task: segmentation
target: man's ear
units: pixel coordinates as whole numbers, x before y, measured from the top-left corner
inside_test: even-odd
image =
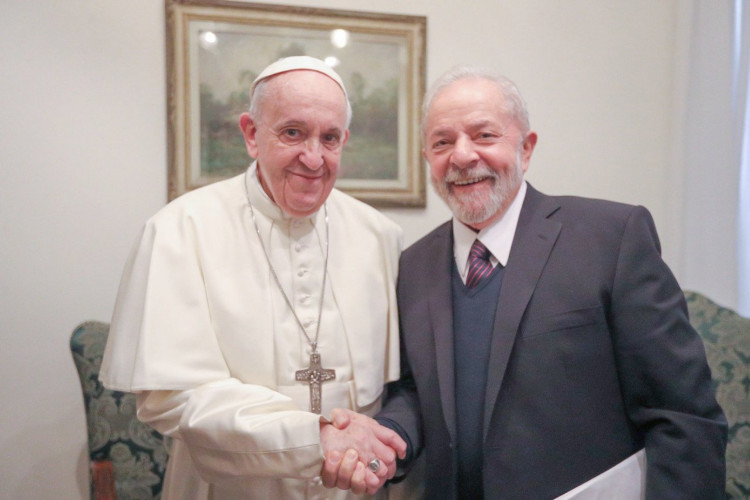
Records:
[[[248,113],[243,113],[240,117],[239,122],[239,126],[243,135],[248,154],[253,158],[257,158],[258,151],[258,147],[256,139],[257,131],[258,129],[256,123]]]
[[[521,147],[521,158],[522,170],[526,172],[530,163],[530,160],[536,145],[537,141],[537,134],[532,131],[528,131],[523,141]]]
[[[344,131],[343,138],[341,145],[342,149],[345,146],[348,141],[350,135],[350,131],[348,129]]]

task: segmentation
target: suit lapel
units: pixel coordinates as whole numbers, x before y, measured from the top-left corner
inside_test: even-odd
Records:
[[[430,243],[431,245],[426,255],[435,256],[431,266],[436,270],[429,277],[426,290],[429,295],[429,319],[434,337],[437,371],[442,407],[448,429],[454,442],[456,437],[455,391],[453,321],[451,277],[451,267],[453,263],[453,250],[452,223],[449,221],[440,228]]]
[[[527,306],[561,229],[561,224],[548,218],[559,207],[529,185],[520,216],[507,266],[505,270],[492,334],[485,401],[484,420],[484,439],[488,432],[490,421],[522,318]]]

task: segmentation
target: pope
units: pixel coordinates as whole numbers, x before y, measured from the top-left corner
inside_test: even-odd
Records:
[[[334,189],[343,147],[348,140],[351,109],[341,77],[319,59],[303,56],[282,59],[265,68],[250,88],[250,110],[238,120],[249,155],[256,159],[243,174],[184,194],[148,219],[124,269],[100,377],[107,388],[137,393],[138,417],[172,440],[162,499],[282,498],[353,498],[376,489],[395,473],[395,457],[404,456],[406,445],[392,430],[353,424],[339,430],[324,417],[335,407],[371,416],[380,409],[383,385],[399,378],[398,322],[395,289],[402,236],[400,228],[376,210]],[[327,490],[327,486],[351,487],[348,480],[323,485],[321,469],[325,457],[341,461],[349,448],[358,450],[358,460],[352,472],[353,491]]]

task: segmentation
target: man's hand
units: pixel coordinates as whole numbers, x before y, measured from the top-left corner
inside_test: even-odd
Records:
[[[321,429],[321,441],[326,459],[321,474],[325,486],[351,490],[358,494],[363,493],[374,494],[388,479],[392,478],[396,470],[396,457],[404,458],[406,453],[406,443],[393,431],[380,425],[374,420],[366,416],[349,410],[335,409],[331,414],[332,424],[322,424]],[[366,464],[376,458],[380,461],[380,467],[375,471],[370,470]]]

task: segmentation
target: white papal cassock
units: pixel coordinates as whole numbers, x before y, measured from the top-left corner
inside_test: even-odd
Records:
[[[245,174],[187,193],[166,206],[146,223],[141,237],[129,259],[121,282],[100,377],[107,388],[138,393],[138,417],[173,439],[163,499],[286,498],[352,498],[349,493],[322,487],[319,477],[323,459],[319,433],[319,416],[309,412],[309,386],[295,380],[295,371],[308,367],[310,348],[272,276],[252,220],[248,197],[254,206],[258,227],[282,286],[312,338],[315,334],[322,280],[326,229],[324,208],[308,218],[293,219],[283,214],[261,189],[254,164]],[[377,211],[334,189],[326,202],[330,234],[329,263],[318,346],[324,368],[336,369],[336,380],[322,384],[323,416],[336,406],[372,414],[378,410],[384,383],[398,379],[398,326],[395,286],[402,230]]]

